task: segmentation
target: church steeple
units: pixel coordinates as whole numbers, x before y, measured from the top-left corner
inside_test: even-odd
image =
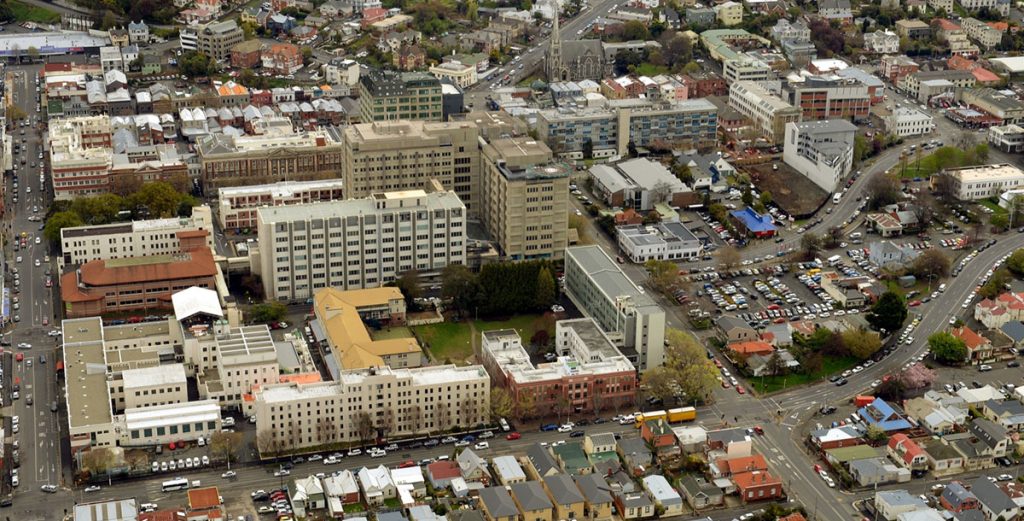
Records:
[[[560,11],[560,7],[559,0],[550,0],[553,5],[553,28],[549,42],[549,47],[545,62],[546,68],[546,75],[549,82],[562,81],[564,68],[562,61],[560,31],[559,25]]]

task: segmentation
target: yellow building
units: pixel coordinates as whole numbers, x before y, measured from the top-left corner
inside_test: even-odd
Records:
[[[401,292],[397,287],[380,287],[367,289],[344,291],[333,288],[325,288],[314,295],[314,312],[325,334],[332,354],[341,369],[358,369],[385,366],[396,368],[420,367],[423,362],[422,350],[414,337],[373,339],[363,321],[373,321],[385,325],[405,323],[406,303]]]
[[[718,21],[727,27],[738,25],[742,23],[743,13],[743,7],[742,3],[732,1],[728,1],[714,7]]]

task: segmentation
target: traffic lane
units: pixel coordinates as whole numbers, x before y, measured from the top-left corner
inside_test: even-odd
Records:
[[[789,443],[795,440],[789,430],[780,425],[771,424],[763,427],[766,435],[754,437],[755,445],[763,446],[759,452],[771,462],[769,468],[774,468],[783,481],[783,487],[791,497],[799,502],[818,519],[838,520],[848,517],[852,512],[852,507],[848,509],[841,507],[847,503],[834,489],[829,488],[820,476],[814,472],[812,464],[807,464],[805,451],[796,443]]]

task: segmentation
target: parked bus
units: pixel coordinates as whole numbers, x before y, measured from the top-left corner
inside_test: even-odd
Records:
[[[167,492],[181,490],[185,490],[189,488],[189,481],[184,478],[176,478],[171,480],[162,482],[162,491]]]

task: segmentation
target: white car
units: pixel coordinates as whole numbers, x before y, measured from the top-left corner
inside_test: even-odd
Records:
[[[370,452],[370,457],[372,458],[376,458],[385,457],[388,453],[384,450],[380,449],[373,451]]]
[[[561,433],[565,433],[569,432],[573,429],[573,425],[566,424],[558,427],[557,432]]]
[[[84,492],[88,493],[92,492],[96,492],[101,490],[101,487],[97,485],[92,485],[94,486],[85,487]]]
[[[234,471],[230,471],[230,470],[221,474],[221,477],[227,479],[233,478],[237,476],[237,473]]]
[[[475,444],[474,447],[475,450],[482,450],[489,449],[489,443],[485,441],[482,441]]]
[[[362,454],[362,450],[358,448],[352,448],[354,449],[350,449],[347,453],[347,456],[351,457],[356,456],[358,456]]]
[[[289,476],[291,472],[287,469],[283,469],[283,468],[278,470],[274,473],[274,477],[282,477]]]

